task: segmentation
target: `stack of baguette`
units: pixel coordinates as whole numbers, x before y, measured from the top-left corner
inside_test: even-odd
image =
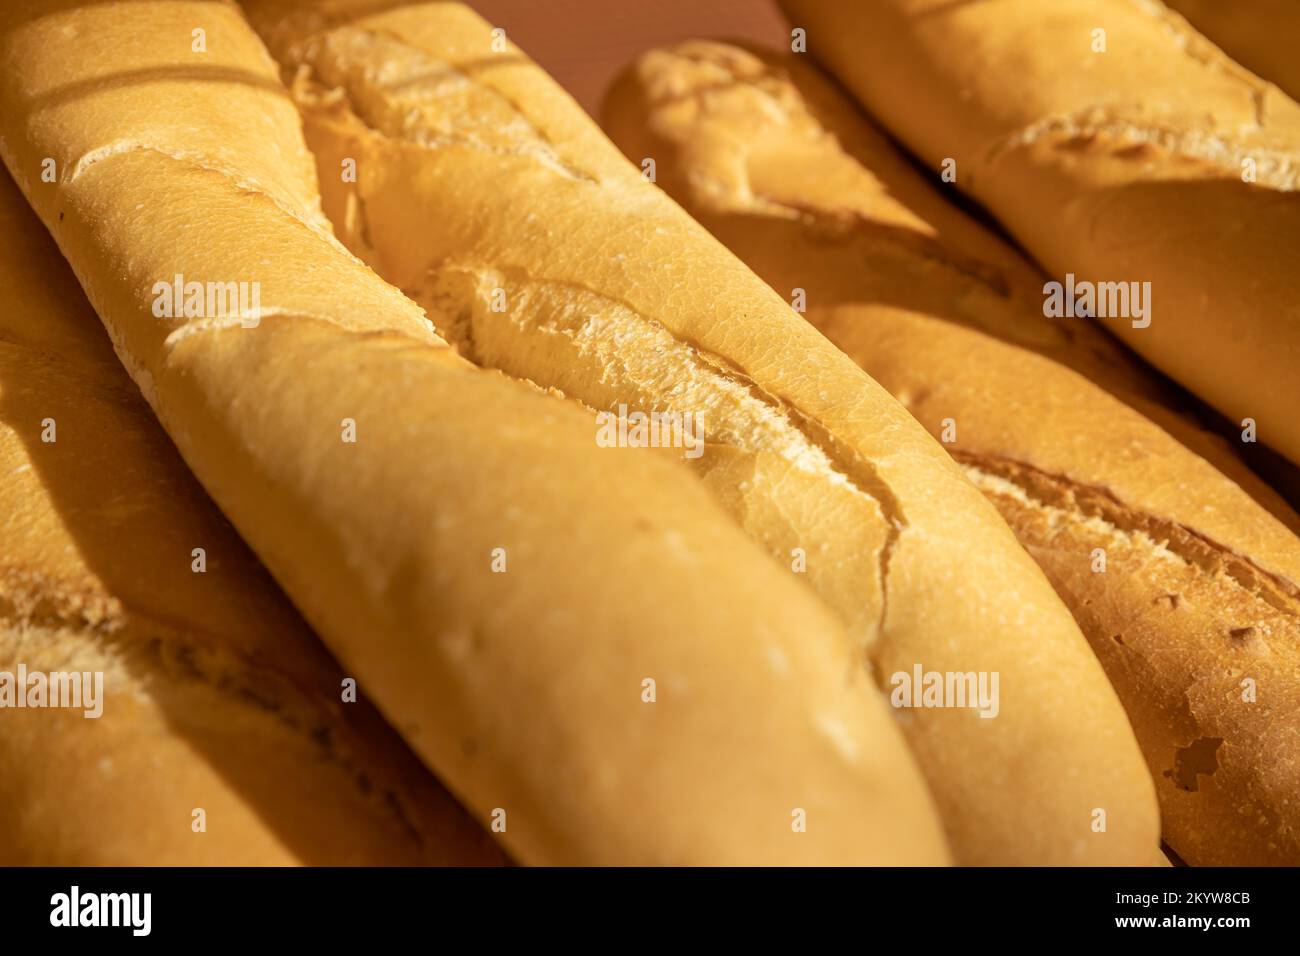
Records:
[[[445,344],[417,307],[342,248],[322,216],[296,113],[263,46],[232,3],[132,3],[130,18],[108,4],[69,2],[0,12],[4,160],[81,281],[126,368],[191,469],[368,698],[516,860],[526,863],[943,863],[951,859],[922,778],[845,631],[804,585],[763,555],[677,463],[597,446],[591,410],[470,363]],[[1119,859],[1146,851],[1147,794],[1129,766],[1127,727],[1098,670],[1092,687],[1122,754],[1119,773],[1104,770],[1072,807],[1087,834],[1085,803],[1112,806],[1117,823],[1092,850]],[[261,314],[190,317],[158,306],[156,287],[179,275],[187,282],[259,282]],[[60,172],[52,184],[39,177],[47,157]]]
[[[608,123],[635,166],[538,66],[462,3],[376,1],[51,0],[0,10],[0,156],[99,315],[94,324],[53,251],[13,264],[22,320],[1,326],[7,456],[38,479],[16,485],[0,590],[4,663],[75,659],[106,672],[103,732],[49,711],[0,712],[1,804],[25,862],[108,861],[621,864],[1159,865],[1163,837],[1188,862],[1294,862],[1297,553],[1286,506],[1226,451],[1182,421],[1179,395],[1097,327],[1048,322],[1032,312],[1038,269],[935,194],[807,67],[708,43],[649,55],[612,95]],[[165,760],[189,785],[157,808],[70,826],[49,798],[131,801],[113,768],[129,746],[135,761]],[[610,421],[657,413],[687,415],[702,428],[695,445],[607,439]],[[176,806],[212,807],[238,837],[217,851],[172,829]],[[215,309],[186,283],[256,289],[254,308]],[[330,757],[278,787],[261,771],[278,752],[305,764],[312,744]],[[30,430],[51,416],[69,442],[38,449]],[[1226,695],[1247,679],[1259,688],[1254,707],[1233,707]],[[102,475],[93,493],[65,479],[74,467]],[[67,752],[55,777],[36,748]],[[937,695],[899,692],[937,674]],[[194,718],[210,697],[232,716]],[[355,785],[314,797],[340,771]],[[809,322],[784,297],[800,285]]]
[[[1039,306],[1044,278],[996,237],[943,199],[804,57],[755,53],[724,44],[698,42],[646,54],[607,97],[606,125],[629,156],[655,157],[659,183],[778,290],[805,289],[808,320],[887,388],[938,438],[952,424],[947,448],[1000,511],[1069,605],[1124,701],[1160,796],[1166,841],[1184,861],[1208,864],[1285,863],[1300,856],[1300,806],[1294,765],[1277,756],[1292,751],[1300,698],[1300,540],[1277,516],[1294,523],[1295,515],[1218,443],[1163,409],[1160,383],[1119,358],[1093,325],[1045,318]],[[1197,447],[1223,470],[1190,451],[1170,431]]]
[[[1300,425],[1291,378],[1300,358],[1300,273],[1293,265],[1300,234],[1300,104],[1234,61],[1158,0],[1058,0],[1045,18],[1040,0],[1011,0],[954,4],[944,0],[781,0],[793,23],[806,32],[810,48],[893,134],[906,144],[937,177],[944,164],[955,171],[955,185],[986,206],[1058,283],[1149,282],[1150,316],[1110,315],[1103,320],[1136,351],[1291,460],[1300,463]]]
[[[0,865],[475,864],[501,860],[487,835],[425,771],[364,699],[344,704],[344,677],[185,468],[115,357],[73,275],[7,175],[0,172],[0,233],[13,238],[0,255],[0,275],[9,300],[0,315],[0,534],[0,671],[102,673],[102,714],[86,719],[82,710],[0,709]]]
[[[1156,836],[1148,789],[1135,773],[1129,733],[1074,623],[995,513],[913,418],[629,164],[562,90],[513,47],[483,60],[489,25],[458,4],[416,4],[361,13],[357,4],[254,3],[245,6],[290,80],[317,163],[326,209],[345,245],[418,303],[461,354],[478,364],[557,390],[586,408],[695,409],[705,421],[707,449],[691,462],[697,480],[787,575],[807,555],[803,580],[848,629],[861,662],[885,692],[893,675],[914,671],[999,673],[1003,705],[997,719],[979,719],[971,710],[914,709],[900,722],[938,806],[954,856],[962,863],[1152,861]],[[1105,832],[1090,829],[1097,809],[1108,816]],[[339,175],[349,157],[358,165],[355,179]],[[1076,732],[1080,718],[1093,729],[1087,740]],[[1073,772],[1055,772],[1063,758]]]

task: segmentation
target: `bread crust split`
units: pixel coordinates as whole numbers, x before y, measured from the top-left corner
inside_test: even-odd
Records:
[[[778,290],[804,289],[808,320],[894,394],[937,437],[950,421],[956,430],[946,447],[1007,520],[1073,612],[1125,703],[1161,799],[1165,839],[1183,859],[1196,864],[1287,864],[1300,860],[1300,809],[1295,800],[1300,698],[1300,539],[1215,466],[1232,460],[1209,445],[1210,464],[1148,418],[1161,397],[1132,366],[1112,363],[1113,348],[1086,325],[1050,321],[1034,305],[1042,278],[1013,252],[937,195],[830,81],[800,57],[750,51],[719,43],[694,42],[647,53],[613,86],[603,109],[606,127],[630,158],[654,157],[659,184]]]
[[[4,159],[77,274],[121,358],[186,462],[360,687],[480,822],[504,824],[498,839],[520,863],[943,864],[950,858],[927,791],[885,707],[873,694],[844,629],[818,601],[749,542],[678,464],[631,450],[598,448],[593,414],[534,386],[475,368],[445,345],[416,307],[342,248],[320,213],[314,171],[294,110],[264,49],[233,4],[205,2],[133,3],[129,19],[107,4],[62,2],[0,13],[0,130]],[[263,312],[257,325],[154,315],[151,288],[179,273],[196,281],[258,281]],[[57,184],[40,183],[37,170],[48,156],[60,171]],[[205,30],[206,52],[192,50],[193,30]],[[655,702],[643,700],[647,678],[657,682]],[[492,571],[498,548],[507,570]]]
[[[1300,273],[1291,261],[1300,236],[1300,105],[1232,60],[1157,0],[1061,0],[1046,18],[1037,0],[952,4],[942,0],[873,0],[852,4],[804,0],[782,0],[788,16],[808,31],[810,52],[833,71],[873,115],[932,169],[955,159],[958,187],[988,208],[1057,281],[1150,282],[1151,324],[1138,328],[1128,316],[1105,321],[1132,348],[1237,423],[1253,420],[1259,440],[1300,463],[1300,422],[1293,371],[1300,363]]]
[[[473,362],[555,390],[588,408],[703,412],[707,446],[693,468],[700,483],[785,570],[801,550],[808,559],[804,580],[847,626],[879,689],[920,662],[926,670],[1000,672],[1003,701],[996,721],[953,710],[908,711],[899,718],[934,795],[959,863],[1122,863],[1153,859],[1157,824],[1149,782],[1116,699],[1065,610],[996,514],[908,414],[682,212],[643,181],[575,104],[513,45],[493,51],[491,27],[460,4],[325,4],[251,3],[245,6],[290,83],[318,166],[326,211],[347,246],[426,309],[441,334]],[[1092,810],[1109,807],[1110,831],[1091,832]],[[356,161],[355,182],[338,174],[348,159]]]

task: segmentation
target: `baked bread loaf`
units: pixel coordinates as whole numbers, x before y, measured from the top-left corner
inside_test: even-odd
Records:
[[[325,210],[346,245],[425,308],[440,332],[473,362],[561,391],[571,399],[608,414],[670,412],[702,416],[705,445],[687,459],[706,488],[795,581],[806,582],[845,622],[878,686],[889,694],[915,673],[999,675],[1001,705],[995,720],[970,707],[900,709],[899,718],[935,796],[956,860],[965,863],[1134,863],[1154,858],[1158,829],[1149,780],[1113,693],[1069,615],[1003,523],[930,437],[886,394],[626,161],[565,92],[463,4],[254,3],[245,7],[291,82],[319,168]],[[1106,832],[1093,829],[1101,809],[1107,816]]]
[[[342,674],[189,474],[120,365],[70,270],[6,173],[0,172],[0,285],[6,292],[0,319],[0,545],[0,683],[0,809],[0,865],[104,865],[471,864],[502,860],[488,836],[431,777],[365,700],[343,704]],[[18,707],[39,699],[14,684],[20,673],[84,675],[82,707]]]
[[[1067,288],[1094,293],[1092,309],[1135,350],[1189,388],[1266,443],[1300,463],[1300,426],[1294,370],[1300,363],[1300,273],[1292,261],[1300,236],[1300,106],[1226,57],[1162,5],[1148,0],[1058,0],[1047,17],[1038,0],[954,4],[943,0],[867,0],[852,4],[807,0],[781,0],[794,23],[807,30],[809,52],[828,65],[872,113],[939,175],[946,160],[955,162],[956,186],[985,204],[1061,286],[1043,308],[1069,308]]]
[[[1300,100],[1300,59],[1295,52],[1300,39],[1300,5],[1290,0],[1165,0],[1166,5],[1179,13],[1235,60],[1260,76],[1274,83],[1291,98]]]
[[[1067,603],[1099,656],[1128,711],[1160,797],[1165,838],[1182,859],[1195,865],[1300,864],[1300,540],[1234,483],[1132,407],[1093,383],[1102,381],[1137,405],[1142,383],[1136,370],[1111,365],[1112,350],[1092,325],[1046,318],[1035,308],[1031,270],[997,239],[944,200],[804,57],[760,54],[725,44],[694,42],[644,54],[610,91],[602,114],[609,133],[631,159],[654,158],[659,184],[778,291],[805,290],[808,320],[900,399],[937,438],[953,425],[947,448],[1000,511]]]
[[[320,215],[313,170],[294,110],[264,49],[231,3],[137,2],[125,18],[115,6],[81,0],[0,12],[0,142],[6,163],[77,273],[123,361],[192,470],[368,696],[519,862],[531,863],[944,863],[949,857],[926,789],[884,704],[872,694],[844,630],[810,593],[753,546],[675,461],[597,445],[594,415],[539,389],[469,365],[432,332],[421,311],[344,250]],[[258,309],[206,308],[201,296],[169,310],[166,287],[177,275],[185,283],[247,283]],[[1124,767],[1124,727],[1107,725],[1104,712],[1096,727]],[[1142,831],[1140,792],[1131,814],[1116,813],[1118,840]],[[1105,770],[1089,793],[1129,807]],[[59,172],[56,184],[38,178],[47,157]]]

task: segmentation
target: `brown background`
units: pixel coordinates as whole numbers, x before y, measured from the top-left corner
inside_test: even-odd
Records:
[[[470,5],[494,25],[505,29],[507,36],[568,89],[591,115],[597,116],[602,95],[613,77],[645,49],[689,39],[744,39],[782,48],[789,47],[789,29],[773,0],[467,0]]]

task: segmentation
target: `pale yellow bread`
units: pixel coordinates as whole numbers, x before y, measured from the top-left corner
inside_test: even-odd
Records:
[[[591,412],[463,361],[433,333],[421,311],[339,246],[319,212],[312,166],[293,109],[264,50],[235,7],[212,2],[47,3],[40,15],[0,12],[0,118],[4,158],[74,268],[127,366],[185,460],[370,699],[519,861],[527,863],[940,864],[949,860],[935,812],[906,747],[854,658],[856,650],[829,611],[745,539],[680,466],[633,450],[599,448]],[[196,280],[259,282],[261,322],[245,328],[241,316],[159,317],[153,286],[177,274]],[[58,183],[37,178],[44,157],[57,161]]]
[[[1151,786],[1117,700],[1065,608],[1004,524],[939,447],[888,395],[632,167],[565,93],[512,45],[494,51],[491,27],[460,4],[251,4],[246,7],[290,80],[318,163],[326,211],[350,248],[425,307],[439,329],[470,360],[561,391],[591,408],[702,413],[707,446],[693,465],[704,486],[795,579],[812,587],[848,626],[879,687],[888,688],[895,673],[997,671],[1001,684],[1001,714],[986,720],[969,708],[908,710],[897,713],[938,804],[959,863],[1131,863],[1153,858],[1158,827]],[[1107,810],[1107,832],[1092,831],[1093,811]]]
[[[945,158],[956,161],[956,186],[986,206],[1058,282],[1150,283],[1148,328],[1140,316],[1118,315],[1104,320],[1131,347],[1236,422],[1252,419],[1259,440],[1300,463],[1300,390],[1293,371],[1300,365],[1300,276],[1293,259],[1300,242],[1300,105],[1231,60],[1156,0],[993,0],[955,4],[946,0],[865,0],[853,4],[816,0],[782,0],[791,21],[807,31],[809,53],[827,65],[864,105],[937,176]]]
[[[956,428],[948,448],[1000,511],[1068,603],[1114,682],[1138,733],[1161,800],[1166,841],[1194,864],[1300,863],[1300,541],[1227,477],[1094,382],[1102,382],[1133,402],[1131,369],[1117,376],[1081,321],[1050,320],[1016,296],[1004,247],[954,207],[943,204],[889,142],[805,58],[756,53],[720,43],[694,42],[647,53],[615,84],[603,108],[606,128],[630,157],[654,157],[659,183],[776,289],[805,289],[808,319],[902,401],[934,435],[942,436],[946,419]],[[1094,570],[1097,548],[1105,551],[1105,572]],[[1242,700],[1247,678],[1254,683],[1255,700]]]
[[[0,315],[0,499],[0,671],[103,673],[102,717],[87,719],[83,709],[0,709],[0,865],[478,864],[502,861],[490,838],[431,777],[365,700],[343,704],[343,675],[189,474],[120,365],[74,277],[7,174],[0,171],[0,285],[6,292]],[[195,548],[203,548],[204,572],[194,572]],[[204,811],[198,832],[194,810]]]

